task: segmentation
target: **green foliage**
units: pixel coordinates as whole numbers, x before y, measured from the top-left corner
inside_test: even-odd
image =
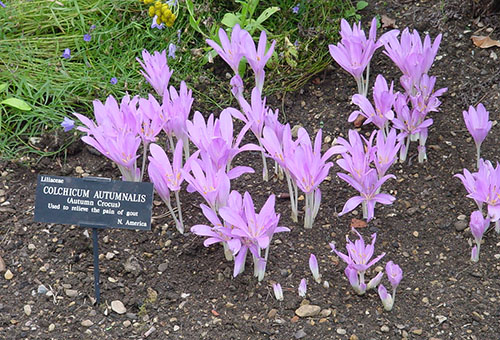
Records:
[[[368,6],[369,5],[368,2],[364,1],[358,1],[355,7],[353,7],[346,12],[345,14],[345,18],[353,18],[357,21],[361,20],[361,16],[358,12],[362,10]]]
[[[206,57],[209,48],[204,39],[216,37],[220,26],[229,28],[237,20],[257,37],[264,28],[269,38],[277,40],[276,51],[266,71],[266,96],[275,91],[289,91],[301,86],[314,74],[321,71],[331,61],[327,45],[337,41],[339,20],[354,9],[349,0],[298,0],[195,1],[191,0],[179,1],[179,12],[173,28],[160,30],[150,29],[151,19],[148,15],[148,6],[137,0],[108,1],[104,0],[34,0],[29,2],[13,1],[0,10],[0,99],[16,98],[29,103],[30,111],[19,110],[22,104],[10,100],[0,106],[0,158],[18,158],[27,153],[46,155],[51,153],[34,148],[29,142],[31,137],[59,134],[71,142],[72,134],[63,134],[60,124],[64,117],[76,112],[92,116],[94,99],[105,100],[109,94],[119,98],[128,92],[132,95],[145,95],[152,90],[140,73],[140,66],[136,61],[144,48],[150,51],[168,49],[169,42],[177,45],[176,60],[169,59],[169,66],[175,71],[171,81],[175,87],[184,79],[193,90],[196,109],[205,112],[217,111],[230,104],[229,87],[225,73],[229,71],[213,52]],[[61,57],[65,48],[71,49],[71,59]],[[83,34],[90,33],[92,38],[90,42],[83,41]],[[292,13],[292,8],[298,4],[301,8],[298,14]],[[248,82],[252,81],[250,72],[243,69]],[[116,85],[109,84],[113,76],[119,80]],[[90,25],[97,27],[90,32]]]

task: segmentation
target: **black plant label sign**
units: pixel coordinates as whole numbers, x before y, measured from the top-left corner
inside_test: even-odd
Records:
[[[79,178],[44,175],[38,175],[36,191],[34,220],[38,222],[72,224],[87,227],[132,229],[141,230],[150,230],[153,194],[153,183],[115,181],[104,178],[95,177]]]

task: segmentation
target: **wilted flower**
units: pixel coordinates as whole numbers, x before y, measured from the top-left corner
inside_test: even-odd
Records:
[[[66,48],[63,53],[62,56],[62,57],[66,59],[70,59],[71,57],[71,52],[69,48]]]
[[[64,119],[61,125],[64,129],[64,132],[67,132],[73,129],[74,128],[74,124],[75,122],[71,119],[67,117],[64,117]]]

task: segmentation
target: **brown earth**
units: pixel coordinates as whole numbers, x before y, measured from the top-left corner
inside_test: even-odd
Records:
[[[396,20],[396,26],[415,28],[432,36],[444,33],[437,60],[430,73],[438,78],[436,87],[448,87],[440,112],[432,115],[434,122],[429,132],[427,164],[417,164],[415,144],[409,153],[409,161],[391,168],[398,179],[387,182],[383,188],[398,197],[392,206],[377,206],[375,219],[359,231],[367,238],[375,231],[378,236],[375,254],[387,252],[380,265],[392,260],[404,270],[393,311],[385,312],[375,291],[360,297],[354,293],[343,274],[344,265],[330,250],[328,243],[334,241],[343,249],[352,218],[360,218],[360,211],[338,218],[344,203],[355,192],[336,177],[337,167],[332,170],[330,180],[322,184],[323,202],[313,229],[305,231],[301,225],[291,222],[288,200],[278,200],[276,209],[281,215],[280,225],[291,227],[291,232],[278,234],[273,241],[265,279],[259,284],[252,274],[250,262],[244,273],[232,279],[232,264],[226,261],[220,246],[204,247],[202,239],[191,234],[179,235],[168,217],[155,218],[151,231],[104,230],[100,232],[102,304],[93,305],[93,270],[91,241],[80,227],[33,222],[34,197],[37,173],[79,177],[84,174],[119,178],[118,172],[110,162],[79,142],[72,145],[66,155],[38,160],[0,163],[0,255],[13,276],[9,281],[0,276],[0,339],[299,339],[498,339],[500,330],[500,237],[493,231],[486,233],[479,263],[470,262],[470,233],[466,227],[468,217],[475,207],[459,180],[451,177],[465,168],[473,169],[475,156],[474,146],[462,120],[462,110],[481,101],[490,112],[490,119],[497,122],[500,112],[500,88],[499,48],[480,49],[473,46],[470,38],[473,33],[499,39],[499,15],[476,20],[470,16],[471,4],[460,1],[424,1],[371,1],[362,19],[366,23],[374,14],[385,15]],[[325,138],[345,137],[350,126],[346,119],[353,108],[348,101],[355,90],[354,79],[334,64],[299,91],[270,99],[292,125],[300,124],[311,132],[321,127]],[[286,184],[275,179],[263,184],[260,177],[261,164],[259,154],[248,153],[238,158],[238,164],[252,164],[257,172],[234,181],[233,186],[241,192],[250,191],[259,208],[269,194],[287,192]],[[198,195],[183,192],[181,197],[187,226],[205,222],[198,207],[202,200]],[[379,50],[372,62],[372,81],[379,72],[389,79],[399,79],[399,71]],[[498,161],[499,127],[495,125],[481,148],[483,158]],[[310,253],[316,254],[323,277],[331,286],[326,288],[314,282],[307,266]],[[321,316],[298,318],[294,312],[303,303],[321,306]],[[308,278],[307,303],[298,296],[297,287],[302,277]],[[284,289],[284,302],[275,301],[271,285],[278,281]],[[122,316],[110,310],[112,300],[121,300],[128,311]],[[153,215],[157,217],[166,211],[165,205],[155,205]],[[42,284],[54,295],[50,296],[36,292]],[[76,290],[76,296],[67,296],[65,289]],[[115,253],[112,259],[105,258],[106,253]],[[25,313],[25,305],[30,305],[31,313]],[[364,127],[363,132],[369,133],[372,127]]]

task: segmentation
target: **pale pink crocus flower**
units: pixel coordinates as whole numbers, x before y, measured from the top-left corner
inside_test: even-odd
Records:
[[[477,168],[479,168],[480,152],[480,148],[482,143],[491,129],[493,123],[489,119],[489,112],[487,111],[482,103],[479,103],[476,108],[469,106],[469,111],[463,111],[463,116],[466,126],[473,138],[476,146]]]

